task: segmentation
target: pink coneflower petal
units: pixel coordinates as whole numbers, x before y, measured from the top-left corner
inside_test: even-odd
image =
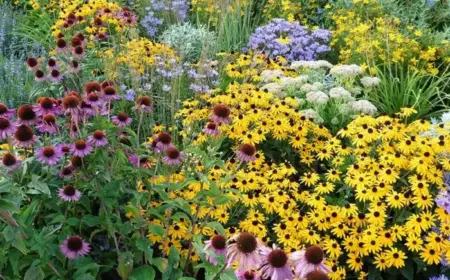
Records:
[[[69,179],[73,178],[75,174],[73,168],[69,166],[67,166],[63,168],[57,176],[63,179]]]
[[[72,236],[70,237],[64,241],[62,245],[60,245],[60,250],[64,255],[65,256],[70,259],[75,259],[79,257],[81,257],[89,253],[90,251],[90,245],[79,236]]]
[[[10,119],[16,114],[16,110],[14,109],[9,109],[5,104],[1,103],[0,104],[0,117],[4,117]]]
[[[108,86],[103,89],[103,93],[102,98],[106,101],[120,100],[121,98],[117,93],[114,87],[110,86]]]
[[[20,124],[29,125],[33,125],[37,123],[38,121],[37,116],[33,109],[33,106],[31,105],[26,104],[21,106],[20,106],[18,110],[17,111],[17,118],[18,116],[17,122]]]
[[[209,251],[213,251],[216,255],[222,255],[225,257],[227,253],[227,249],[226,238],[222,235],[216,235],[209,240],[205,242],[205,246],[203,251],[206,253],[206,259],[210,262],[215,265],[218,263],[217,261],[212,255],[208,254]]]
[[[185,154],[184,153],[179,151],[177,148],[173,147],[169,148],[165,151],[166,155],[162,160],[165,164],[174,166],[181,165],[185,156]]]
[[[121,112],[116,115],[118,116],[113,116],[112,119],[112,123],[119,127],[125,127],[131,124],[132,120],[126,113]]]
[[[79,200],[81,196],[81,192],[76,189],[73,185],[67,185],[63,188],[60,188],[58,191],[58,195],[62,200],[70,202]]]
[[[205,128],[201,131],[207,135],[214,136],[215,136],[219,135],[221,132],[218,128],[218,124],[212,121],[210,121],[205,127]]]
[[[57,105],[56,105],[54,100],[48,97],[43,97],[38,99],[38,104],[33,105],[33,110],[36,114],[38,116],[43,116],[47,114],[55,114],[55,113],[57,110]]]
[[[213,114],[210,119],[217,123],[221,123],[228,124],[231,122],[230,114],[231,112],[228,106],[224,104],[217,104],[213,109]]]
[[[262,246],[255,236],[247,232],[243,232],[232,237],[233,243],[228,245],[227,250],[227,266],[230,267],[236,262],[239,264],[238,269],[239,271],[243,271],[251,269],[257,269],[261,264],[261,258],[259,254]]]
[[[8,118],[2,117],[0,117],[0,139],[6,139],[11,136],[15,133],[17,129],[17,125],[11,122]]]
[[[262,258],[262,262],[261,266],[258,270],[260,271],[261,275],[265,279],[283,279],[288,280],[293,279],[293,275],[290,267],[288,255],[282,250],[275,247],[272,249],[266,247],[262,247],[260,254]]]
[[[316,246],[311,246],[305,250],[297,251],[291,254],[290,258],[293,263],[294,271],[295,269],[295,274],[299,277],[304,278],[310,273],[316,270],[319,270],[326,273],[331,272],[331,270],[324,262],[325,260],[323,251],[320,247]]]
[[[3,154],[1,164],[2,166],[7,168],[11,170],[16,168],[20,167],[20,162],[14,154],[8,152],[8,153]]]
[[[55,165],[62,159],[63,155],[63,154],[59,148],[60,147],[46,146],[45,147],[39,148],[36,152],[36,156],[38,160],[42,163],[43,163],[51,165]]]
[[[32,57],[28,57],[26,61],[27,67],[29,71],[37,71],[35,70],[39,67],[39,63],[37,59]]]
[[[249,144],[243,144],[240,148],[236,153],[239,160],[245,162],[255,161],[256,159],[255,152],[256,154],[256,149],[253,145]]]
[[[173,144],[171,143],[172,141],[172,137],[169,133],[165,132],[160,132],[157,137],[156,140],[156,147],[161,151],[165,151],[170,148],[174,148]]]
[[[34,135],[33,131],[29,126],[25,125],[20,125],[22,126],[19,126],[14,134],[14,143],[18,146],[24,148],[31,148],[32,146],[37,140],[36,136]]]
[[[103,131],[99,130],[98,130],[94,132],[94,134],[88,137],[88,142],[95,146],[96,147],[102,147],[107,145],[108,143],[108,141]]]
[[[146,96],[142,96],[137,98],[135,107],[134,108],[135,110],[143,112],[151,112],[153,109],[153,103],[151,98]]]
[[[37,124],[36,127],[40,133],[47,133],[52,134],[57,133],[59,130],[58,126],[56,124],[56,116],[53,114],[47,114],[43,116],[41,123]]]
[[[93,151],[93,147],[90,143],[83,140],[78,140],[73,143],[71,147],[71,151],[74,155],[79,157],[82,158],[86,156],[92,152]]]

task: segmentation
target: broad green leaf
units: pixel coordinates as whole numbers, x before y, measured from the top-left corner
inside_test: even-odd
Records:
[[[13,203],[5,199],[0,198],[0,210],[4,210],[8,211],[13,212],[17,211],[18,209]]]
[[[144,252],[146,256],[147,259],[151,259],[153,255],[153,250],[151,247],[151,245],[148,239],[140,239],[136,240],[136,245],[137,249],[138,249]]]
[[[32,180],[28,185],[28,189],[27,193],[32,194],[45,194],[51,197],[51,194],[47,184],[39,179],[42,179],[38,176],[34,174],[32,176]]]
[[[149,231],[154,234],[162,237],[163,235],[164,237],[164,228],[162,226],[158,225],[150,225],[149,227]]]
[[[25,274],[24,278],[22,279],[27,280],[43,280],[45,277],[45,275],[41,268],[33,265],[33,266],[30,267]]]
[[[206,224],[208,226],[216,230],[219,234],[224,235],[225,235],[225,230],[223,226],[218,222],[210,222]]]
[[[12,246],[19,250],[20,251],[24,254],[26,254],[28,253],[28,249],[27,249],[25,244],[22,238],[23,237],[17,236],[12,242]]]
[[[119,255],[118,272],[122,279],[127,280],[133,269],[133,254],[130,252],[124,252],[126,253],[122,253]]]
[[[130,276],[130,280],[153,280],[155,277],[155,271],[153,267],[147,265],[143,265],[139,267],[134,269]]]

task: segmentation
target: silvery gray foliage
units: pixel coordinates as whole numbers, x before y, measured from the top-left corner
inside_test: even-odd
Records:
[[[159,39],[164,43],[175,49],[184,60],[189,61],[197,61],[204,52],[208,55],[214,52],[216,45],[216,35],[212,32],[208,31],[205,26],[196,27],[188,22],[186,23],[177,25],[173,25],[166,30]]]

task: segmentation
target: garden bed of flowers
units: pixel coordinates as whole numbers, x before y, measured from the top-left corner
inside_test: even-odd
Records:
[[[0,3],[0,280],[100,279],[149,280],[266,280],[415,279],[448,280],[450,276],[450,2],[445,0],[414,1],[340,0],[13,0]]]

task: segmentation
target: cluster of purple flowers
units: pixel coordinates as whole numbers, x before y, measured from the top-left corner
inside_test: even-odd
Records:
[[[179,23],[183,22],[186,20],[189,9],[189,5],[188,1],[184,0],[171,0],[167,1],[157,0],[149,0],[149,5],[145,9],[147,14],[141,21],[141,25],[146,29],[148,36],[153,37],[157,35],[159,30],[159,27],[164,24]],[[174,22],[163,22],[169,20]]]
[[[264,52],[273,58],[278,56],[282,56],[291,61],[300,60],[316,60],[317,56],[330,50],[328,43],[330,39],[331,33],[329,30],[321,29],[310,31],[305,27],[300,25],[298,21],[292,22],[281,19],[274,19],[266,25],[258,28],[255,31],[251,36],[249,40],[248,47],[258,52]]]
[[[440,194],[438,196],[435,200],[437,205],[445,210],[449,213],[450,213],[450,173],[446,173],[444,176],[444,182],[446,186],[446,190],[441,190]]]
[[[218,79],[219,75],[218,71],[216,70],[217,66],[217,61],[208,60],[200,63],[195,68],[191,67],[188,71],[188,76],[193,80],[188,87],[196,93],[205,93],[209,91],[213,87],[217,87],[219,83]]]

